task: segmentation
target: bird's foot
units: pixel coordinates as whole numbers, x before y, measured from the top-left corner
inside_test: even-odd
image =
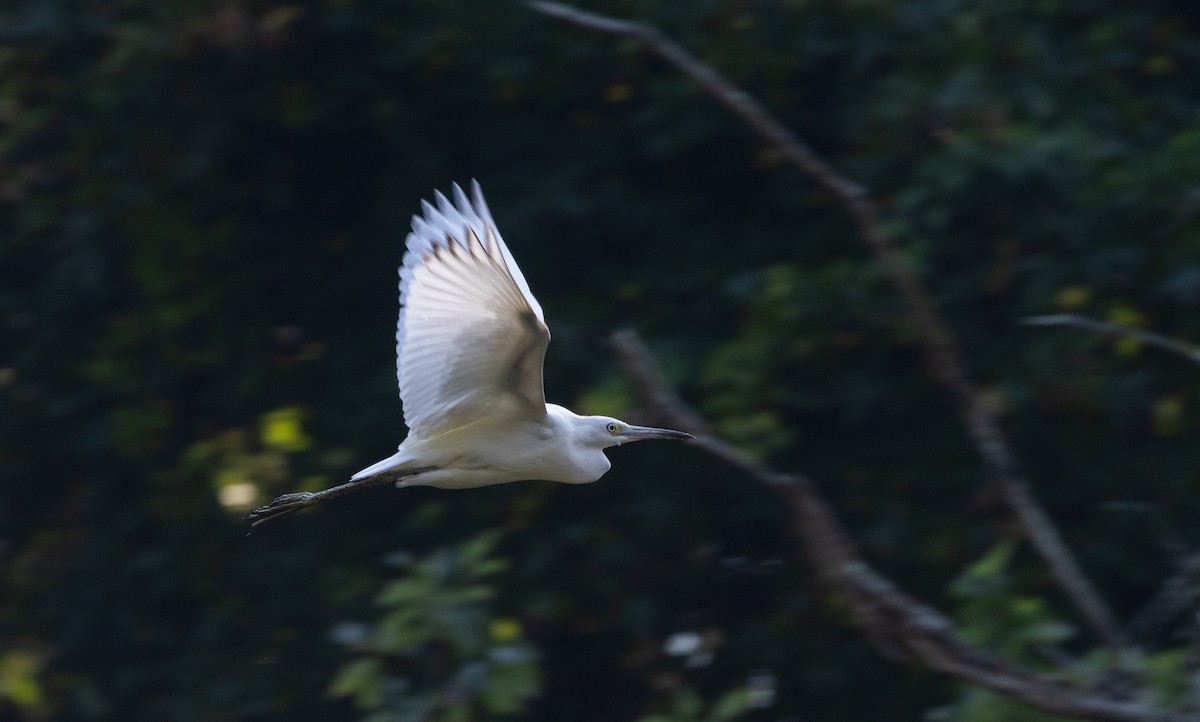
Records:
[[[247,520],[251,522],[251,531],[260,524],[272,519],[292,513],[318,502],[320,498],[318,494],[309,492],[283,494],[267,505],[255,508],[247,515]]]
[[[319,492],[299,492],[282,495],[269,504],[253,509],[246,518],[251,524],[251,531],[260,524],[272,519],[292,513],[312,505],[356,491],[395,482],[400,486],[408,485],[407,479],[418,474],[435,469],[437,467],[422,467],[398,473],[386,473],[354,480]]]

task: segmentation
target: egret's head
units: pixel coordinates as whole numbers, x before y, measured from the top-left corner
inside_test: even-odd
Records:
[[[687,440],[695,438],[691,433],[667,429],[632,425],[614,418],[601,416],[584,417],[587,424],[587,439],[602,448],[606,448],[640,440],[655,439]]]

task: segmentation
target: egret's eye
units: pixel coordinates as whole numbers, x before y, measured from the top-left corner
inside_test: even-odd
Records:
[[[614,422],[609,422],[606,426],[606,430],[611,434],[617,433],[619,426]]]

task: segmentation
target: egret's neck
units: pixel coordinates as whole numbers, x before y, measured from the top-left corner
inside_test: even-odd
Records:
[[[595,430],[591,428],[587,422],[587,417],[582,417],[563,407],[553,404],[547,404],[547,421],[558,441],[558,445],[564,456],[564,466],[570,468],[570,478],[561,478],[557,480],[569,483],[585,483],[596,481],[612,466],[603,452],[604,445],[595,436]]]

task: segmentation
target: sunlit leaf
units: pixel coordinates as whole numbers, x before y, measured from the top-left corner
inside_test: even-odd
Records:
[[[303,429],[304,411],[297,407],[288,407],[275,410],[263,415],[261,422],[261,439],[263,444],[269,448],[285,452],[299,452],[311,448],[312,442]]]
[[[519,621],[511,618],[495,618],[490,625],[490,636],[493,642],[502,644],[514,641],[520,638],[522,631],[521,625]]]
[[[38,708],[45,702],[45,695],[38,677],[44,660],[41,656],[26,650],[14,650],[0,654],[0,699],[7,699],[19,708]]]

